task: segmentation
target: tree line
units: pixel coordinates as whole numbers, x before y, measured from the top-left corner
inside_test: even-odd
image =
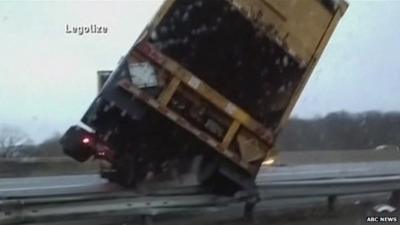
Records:
[[[400,145],[400,112],[387,112],[371,111],[360,113],[350,113],[342,111],[330,113],[323,117],[310,119],[292,118],[290,119],[278,138],[277,145],[280,149],[289,150],[330,150],[363,149],[372,149],[382,145]]]
[[[63,156],[62,150],[59,142],[60,134],[55,134],[50,137],[42,142],[38,144],[34,144],[29,135],[20,128],[16,126],[8,125],[0,125],[0,158],[30,157],[42,157]]]

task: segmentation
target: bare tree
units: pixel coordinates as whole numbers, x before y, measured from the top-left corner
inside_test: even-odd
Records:
[[[60,144],[59,145],[59,140],[61,137],[62,136],[58,133],[54,133],[54,134],[44,141],[38,145],[37,146],[37,151],[35,152],[35,156],[50,157],[56,157],[65,156],[62,150],[62,148]]]
[[[28,135],[21,130],[16,127],[10,126],[4,126],[0,127],[0,156],[6,157],[10,155],[13,151],[17,150],[17,147],[31,143],[31,141]]]

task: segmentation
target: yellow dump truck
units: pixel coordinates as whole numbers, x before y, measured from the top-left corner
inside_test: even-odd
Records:
[[[239,190],[252,189],[258,170],[274,145],[275,140],[286,121],[335,28],[348,6],[344,1],[324,0],[166,0],[157,13],[118,66],[110,75],[97,96],[81,120],[86,126],[72,126],[61,139],[65,153],[81,162],[93,157],[110,162],[111,168],[102,174],[111,180],[127,186],[133,186],[147,179],[152,179],[172,171],[176,174],[195,173],[199,183],[214,192],[230,195]]]

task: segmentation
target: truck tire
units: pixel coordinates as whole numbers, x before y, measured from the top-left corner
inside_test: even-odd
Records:
[[[116,165],[116,177],[114,178],[117,182],[123,186],[128,187],[134,187],[138,181],[138,180],[135,161],[133,157],[132,157],[128,155],[118,161]]]
[[[194,159],[194,164],[196,176],[198,183],[207,191],[216,194],[231,196],[242,188],[232,180],[220,172],[221,167],[224,166],[218,158],[212,155],[202,155],[198,156]]]
[[[193,162],[194,166],[194,172],[195,172],[198,183],[203,184],[208,182],[214,175],[214,174],[218,172],[218,163],[214,158],[205,156],[206,155],[200,155],[195,158]]]

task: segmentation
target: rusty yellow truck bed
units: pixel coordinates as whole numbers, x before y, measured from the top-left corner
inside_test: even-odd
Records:
[[[119,178],[132,176],[135,182],[142,180],[150,170],[155,174],[165,172],[168,167],[190,161],[196,156],[201,156],[198,168],[201,182],[209,185],[228,180],[239,186],[253,181],[259,168],[273,146],[276,137],[286,121],[335,28],[348,5],[343,1],[323,0],[166,0],[124,59],[106,82],[99,95],[83,118],[83,122],[94,130],[97,137],[114,152],[111,161]],[[133,169],[126,164],[135,165]]]

